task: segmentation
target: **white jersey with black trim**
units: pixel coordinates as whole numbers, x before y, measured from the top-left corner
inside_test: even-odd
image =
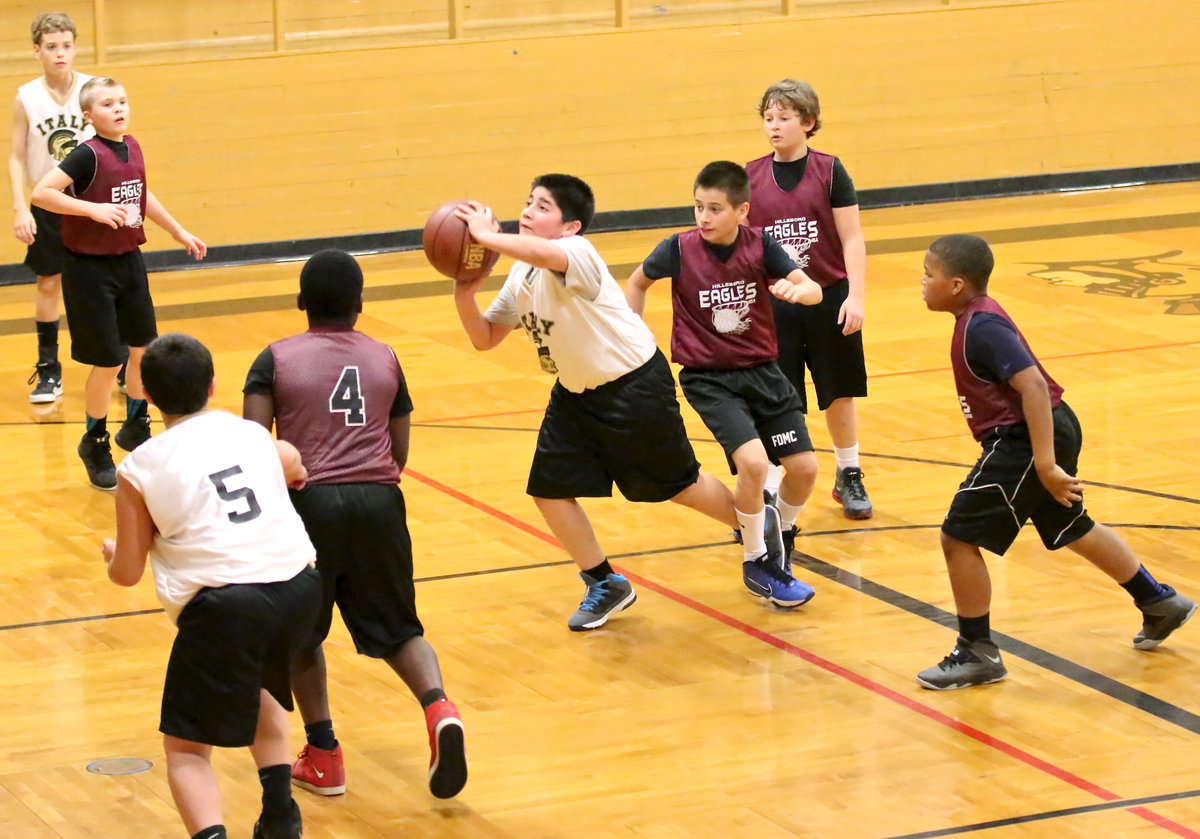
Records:
[[[261,425],[215,409],[185,419],[146,441],[124,459],[116,471],[142,494],[156,529],[150,555],[158,597],[173,623],[186,604],[202,587],[287,581],[315,562],[315,552],[303,523],[291,504],[274,440]]]
[[[42,76],[18,87],[18,98],[24,110],[27,123],[26,152],[26,171],[31,183],[36,183],[59,164],[76,146],[95,135],[93,127],[85,122],[79,100],[80,89],[92,76],[76,72],[74,84],[65,102],[61,104],[54,99]]]
[[[567,252],[568,270],[562,274],[518,261],[513,266],[502,289],[485,313],[486,320],[495,323],[523,327],[536,347],[543,371],[556,375],[565,389],[577,393],[603,385],[644,365],[658,349],[651,330],[629,307],[623,292],[592,244],[581,236],[575,235],[547,241]]]

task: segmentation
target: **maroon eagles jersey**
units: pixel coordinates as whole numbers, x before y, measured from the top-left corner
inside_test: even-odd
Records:
[[[749,225],[763,228],[777,240],[804,272],[824,289],[846,278],[843,248],[835,223],[830,199],[834,156],[810,149],[804,174],[794,191],[785,192],[776,184],[772,170],[773,155],[769,154],[745,165],[751,184],[750,210],[747,219]]]
[[[706,247],[698,228],[679,234],[680,274],[672,280],[673,322],[671,341],[672,360],[691,369],[726,370],[750,368],[775,360],[777,355],[774,321],[764,258],[762,230],[739,226],[733,254],[723,263]]]
[[[983,313],[990,313],[1001,318],[1010,325],[1020,343],[1047,382],[1051,407],[1057,407],[1062,401],[1063,388],[1054,381],[1036,359],[1023,336],[1001,306],[992,297],[980,296],[973,299],[956,319],[951,348],[952,364],[960,406],[974,437],[979,441],[992,429],[999,426],[1013,425],[1025,422],[1020,394],[1004,381],[993,381],[982,377],[973,370],[968,361],[968,333],[974,316]]]
[[[129,150],[129,162],[123,162],[117,154],[98,138],[88,140],[72,153],[79,153],[85,146],[94,153],[96,161],[94,176],[85,188],[69,187],[68,192],[79,199],[96,203],[127,205],[127,216],[125,224],[115,230],[84,216],[66,215],[62,217],[62,239],[66,248],[76,253],[91,255],[117,255],[133,251],[146,241],[143,225],[146,203],[146,179],[144,162],[139,143],[129,135],[124,140]]]
[[[297,446],[312,484],[359,483],[397,483],[401,475],[392,457],[389,425],[399,390],[407,390],[398,360],[390,347],[354,329],[313,327],[306,332],[270,344],[274,362],[273,396],[278,437]]]

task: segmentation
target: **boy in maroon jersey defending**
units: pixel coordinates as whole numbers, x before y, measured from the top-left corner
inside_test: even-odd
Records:
[[[151,218],[198,260],[206,255],[206,244],[185,230],[147,188],[146,169],[139,143],[128,134],[129,106],[124,88],[112,78],[92,78],[81,89],[80,102],[84,116],[95,128],[97,136],[79,145],[33,189],[32,204],[62,216],[61,233],[67,256],[61,276],[74,360],[92,366],[85,387],[86,430],[77,449],[93,486],[111,490],[117,485],[106,422],[110,393],[128,349],[126,419],[114,437],[119,447],[131,452],[150,436],[148,411],[138,367],[146,345],[157,335],[155,314],[140,246],[146,241],[142,219]]]
[[[796,389],[806,413],[805,369],[806,365],[835,450],[836,468],[833,495],[849,519],[869,519],[873,512],[860,465],[855,398],[867,396],[867,383],[861,330],[864,318],[866,254],[855,187],[839,158],[809,148],[808,141],[821,126],[819,99],[808,83],[787,79],[770,86],[760,101],[759,112],[774,152],[747,164],[752,196],[747,224],[766,229],[808,275],[823,288],[823,300],[813,308],[774,303],[780,367]],[[775,491],[780,484],[777,471],[768,478],[768,490]]]
[[[791,576],[789,559],[796,532],[795,518],[812,491],[817,467],[798,395],[777,364],[772,299],[813,306],[821,300],[821,290],[794,262],[768,233],[744,225],[751,188],[744,168],[730,161],[715,161],[702,168],[694,183],[695,229],[666,238],[627,280],[626,296],[633,311],[644,312],[646,290],[657,280],[670,276],[673,310],[671,360],[684,366],[678,378],[686,398],[721,445],[737,481],[733,497],[744,543],[743,580],[749,592],[787,609],[811,600],[815,590]],[[769,464],[782,464],[785,473],[776,506],[764,505],[763,491]],[[757,539],[764,530],[773,538]]]
[[[1090,519],[1082,504],[1082,480],[1076,476],[1082,436],[1077,418],[1062,398],[1063,390],[1044,370],[1008,315],[986,292],[994,261],[988,244],[977,236],[958,234],[937,239],[924,257],[923,297],[929,310],[949,312],[957,318],[950,352],[959,402],[972,434],[983,445],[983,454],[957,492],[943,524],[941,539],[958,616],[959,638],[953,651],[941,662],[916,676],[922,688],[946,690],[1001,681],[1008,674],[990,634],[990,578],[980,548],[1003,556],[1026,520],[1031,520],[1048,550],[1068,547],[1113,578],[1130,594],[1143,616],[1143,628],[1132,638],[1135,649],[1153,649],[1193,615],[1197,603],[1155,580],[1113,530]]]
[[[462,722],[456,708],[445,696],[436,653],[426,640],[416,611],[412,553],[404,497],[398,485],[408,453],[412,406],[402,369],[392,349],[353,328],[362,307],[363,273],[353,257],[337,249],[315,253],[301,271],[298,305],[308,315],[308,331],[270,344],[253,363],[244,386],[244,417],[258,422],[298,449],[308,470],[308,485],[291,496],[314,545],[323,586],[323,600],[313,635],[292,664],[292,684],[308,741],[292,769],[293,783],[321,795],[336,795],[346,791],[343,758],[331,721],[322,644],[330,627],[335,602],[360,654],[385,660],[424,707],[431,749],[429,787],[437,798],[453,798],[467,781]]]

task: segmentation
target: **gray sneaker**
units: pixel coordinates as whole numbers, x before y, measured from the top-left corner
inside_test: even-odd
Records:
[[[833,498],[843,506],[843,513],[846,518],[854,520],[862,520],[871,518],[873,514],[873,508],[863,483],[864,474],[861,468],[855,467],[849,467],[845,469],[837,469],[835,476],[835,486],[832,493]]]
[[[1164,587],[1169,591],[1164,597],[1139,607],[1143,614],[1144,620],[1142,630],[1133,638],[1133,647],[1144,650],[1154,648],[1192,617],[1198,606],[1195,602],[1177,592],[1169,586]]]
[[[587,586],[587,591],[578,609],[568,620],[569,629],[573,631],[585,631],[598,628],[604,624],[610,616],[631,606],[637,599],[636,593],[627,579],[620,574],[612,573],[604,580],[596,581],[581,572],[579,576]]]
[[[960,636],[953,651],[937,665],[920,672],[916,678],[921,687],[934,690],[949,690],[998,682],[1008,676],[998,649],[991,641],[977,641],[970,643]]]

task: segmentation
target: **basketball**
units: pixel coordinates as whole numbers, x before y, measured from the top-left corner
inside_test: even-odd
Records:
[[[499,258],[499,253],[482,246],[469,235],[467,224],[454,216],[455,211],[464,201],[451,201],[442,205],[432,213],[425,225],[422,238],[424,252],[431,265],[440,273],[457,281],[468,282],[488,275]]]

